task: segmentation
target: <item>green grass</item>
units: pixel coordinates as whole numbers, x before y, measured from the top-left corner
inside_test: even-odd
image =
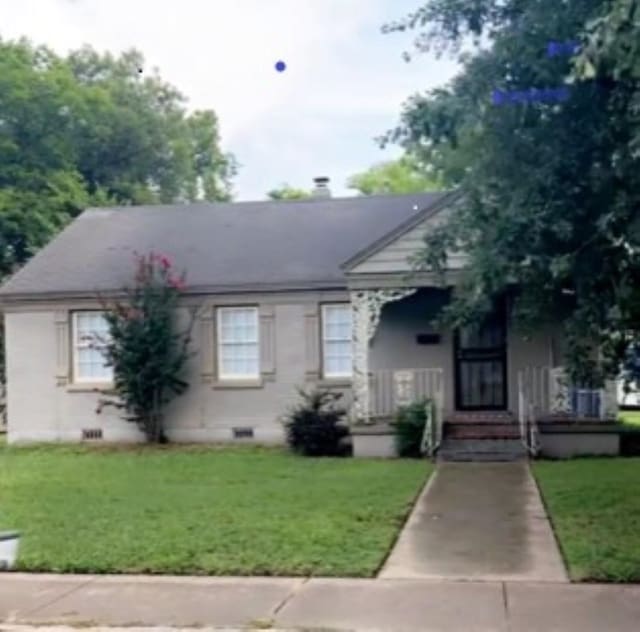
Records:
[[[560,462],[536,462],[533,467],[535,475],[540,487],[573,580],[580,581],[606,581],[623,582],[640,581],[640,458],[586,458]]]
[[[360,576],[372,576],[384,560],[431,467],[426,461],[300,458],[275,449],[190,447],[148,448],[49,447],[0,449],[0,528],[20,530],[23,535],[18,563],[21,570],[67,572],[144,572],[155,573]]]
[[[619,420],[623,423],[628,425],[640,427],[640,411],[634,410],[628,410],[624,411],[619,411]]]

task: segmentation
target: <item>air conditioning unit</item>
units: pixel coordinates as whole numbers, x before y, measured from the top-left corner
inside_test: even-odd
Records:
[[[601,396],[600,391],[596,389],[573,388],[571,391],[571,404],[572,412],[578,417],[591,417],[600,418]]]

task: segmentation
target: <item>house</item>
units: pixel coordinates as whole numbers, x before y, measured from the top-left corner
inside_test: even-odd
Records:
[[[625,387],[624,380],[620,380],[617,385],[618,390],[617,391],[618,402],[619,406],[623,406],[629,408],[640,408],[640,391],[636,382],[629,385],[629,391]]]
[[[389,421],[398,405],[426,397],[435,402],[426,443],[429,450],[458,455],[541,449],[557,456],[577,452],[611,453],[617,451],[617,435],[601,422],[615,417],[615,392],[572,390],[563,377],[563,337],[552,322],[525,338],[509,324],[509,301],[503,302],[481,328],[454,331],[434,328],[432,318],[448,299],[465,265],[465,255],[452,254],[443,280],[428,272],[414,273],[408,259],[421,247],[423,235],[446,218],[461,197],[454,192],[391,196],[331,198],[325,179],[319,179],[313,200],[99,208],[87,210],[0,288],[0,305],[5,318],[9,441],[75,441],[91,438],[117,442],[141,439],[136,427],[112,413],[96,414],[96,388],[106,387],[112,377],[99,352],[86,342],[87,335],[107,331],[96,294],[116,293],[131,280],[134,252],[160,251],[172,257],[177,267],[186,270],[188,287],[179,312],[185,319],[190,308],[198,308],[188,391],[168,407],[168,435],[173,441],[283,441],[282,414],[296,397],[295,386],[315,386],[341,390],[350,401],[356,454],[391,454]],[[541,432],[544,423],[553,425],[553,432]]]

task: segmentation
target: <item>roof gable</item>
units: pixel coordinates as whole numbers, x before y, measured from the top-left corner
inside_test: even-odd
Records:
[[[424,235],[431,229],[445,221],[456,203],[461,197],[461,193],[454,191],[444,196],[434,204],[411,217],[343,263],[341,267],[348,274],[371,273],[387,273],[410,272],[412,268],[408,258],[414,255],[423,245]],[[449,253],[449,269],[459,269],[463,267],[466,260],[465,256],[458,253]]]

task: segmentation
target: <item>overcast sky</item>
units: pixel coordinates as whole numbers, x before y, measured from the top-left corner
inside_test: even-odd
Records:
[[[0,35],[4,38],[28,37],[62,52],[87,43],[100,50],[118,52],[135,46],[145,55],[148,70],[156,66],[162,76],[188,96],[190,108],[214,108],[220,119],[223,149],[234,153],[241,165],[234,187],[236,200],[264,199],[266,191],[283,183],[309,189],[313,176],[329,175],[334,195],[353,195],[346,187],[347,177],[375,163],[399,155],[398,147],[382,151],[372,139],[397,124],[402,103],[412,94],[446,82],[455,72],[454,62],[425,54],[406,64],[400,54],[410,48],[412,34],[381,35],[380,26],[415,9],[422,0],[0,0]],[[280,59],[288,65],[284,72],[277,72],[273,66]]]

